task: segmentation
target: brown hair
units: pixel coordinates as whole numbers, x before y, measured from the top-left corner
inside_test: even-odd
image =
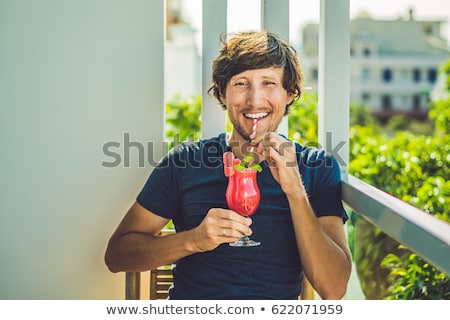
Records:
[[[225,95],[226,86],[233,76],[247,70],[275,67],[282,67],[284,70],[282,87],[290,94],[294,95],[293,102],[300,97],[303,78],[300,66],[299,58],[296,51],[289,43],[273,33],[266,31],[261,31],[257,32],[243,32],[232,34],[230,40],[226,41],[227,35],[221,35],[222,48],[217,58],[213,61],[212,70],[212,76],[213,84],[207,92],[211,94],[220,102],[220,97]],[[286,106],[286,114],[288,113],[291,103]],[[224,105],[221,106],[226,109]]]

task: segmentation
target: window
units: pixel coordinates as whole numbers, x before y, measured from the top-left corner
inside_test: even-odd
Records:
[[[393,75],[392,74],[392,70],[389,68],[385,68],[387,69],[383,69],[382,74],[382,78],[384,82],[391,82],[392,80]]]
[[[421,73],[420,69],[415,68],[414,70],[413,68],[413,80],[416,84],[417,83],[421,81]]]
[[[363,56],[366,57],[370,57],[371,53],[371,52],[370,48],[365,47],[363,50]]]
[[[363,92],[361,96],[363,102],[366,103],[370,100],[370,94],[366,92]]]
[[[427,74],[428,82],[432,84],[436,83],[437,77],[437,70],[434,68],[432,68],[428,70]]]
[[[432,35],[433,33],[433,26],[431,25],[424,25],[423,28],[424,33],[427,35]]]
[[[381,98],[382,109],[387,111],[392,109],[392,105],[391,96],[389,95],[383,95]]]

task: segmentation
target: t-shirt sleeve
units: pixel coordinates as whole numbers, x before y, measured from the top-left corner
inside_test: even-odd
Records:
[[[171,161],[170,154],[168,155],[153,170],[147,180],[143,188],[136,198],[137,202],[145,208],[155,214],[168,219],[173,219],[174,215],[179,211],[178,204],[181,202],[177,199],[179,195],[178,190],[178,186],[176,174],[174,171],[174,167],[169,165]]]
[[[311,193],[310,196],[310,203],[317,217],[326,216],[337,216],[342,217],[344,223],[348,220],[348,216],[343,206],[341,190],[341,177],[339,164],[333,156],[323,151],[318,153],[316,160],[317,162],[315,169]]]

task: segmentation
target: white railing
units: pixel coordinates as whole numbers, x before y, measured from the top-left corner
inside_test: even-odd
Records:
[[[342,197],[344,202],[356,212],[392,238],[409,248],[437,268],[450,275],[450,224],[433,216],[386,193],[350,175],[347,182],[343,182]]]

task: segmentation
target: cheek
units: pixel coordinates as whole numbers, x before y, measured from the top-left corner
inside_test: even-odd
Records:
[[[230,106],[238,105],[242,104],[243,101],[245,101],[244,95],[236,94],[231,94],[230,96],[229,94],[227,101]]]

